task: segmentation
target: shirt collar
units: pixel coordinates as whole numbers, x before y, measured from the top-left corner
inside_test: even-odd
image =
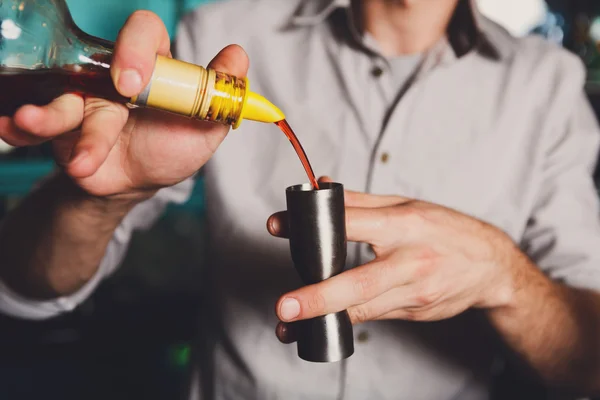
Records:
[[[503,55],[501,51],[485,34],[482,29],[482,25],[485,19],[478,9],[474,0],[459,0],[456,10],[449,24],[446,39],[456,57],[462,57],[472,50],[476,49],[486,56],[493,59],[501,59]],[[324,22],[336,9],[348,9],[351,4],[351,0],[302,0],[294,13],[290,22],[295,26],[312,26]]]

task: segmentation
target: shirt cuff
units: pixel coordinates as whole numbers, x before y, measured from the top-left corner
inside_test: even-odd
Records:
[[[114,238],[107,247],[107,251],[101,262],[100,266],[93,277],[81,288],[76,292],[71,295],[48,300],[37,300],[27,298],[17,293],[7,286],[4,282],[0,281],[0,312],[16,318],[35,320],[42,320],[51,318],[71,311],[86,300],[103,280],[115,270],[115,266],[119,264],[126,250],[126,244]]]
[[[9,288],[4,282],[0,281],[0,312],[13,317],[25,319],[38,320],[48,319],[73,310],[87,299],[104,279],[112,274],[122,262],[127,252],[132,233],[136,230],[144,230],[150,228],[162,214],[169,203],[182,204],[190,198],[195,182],[190,178],[174,186],[162,189],[152,198],[135,206],[117,228],[111,240],[108,245],[104,256],[95,275],[85,285],[72,295],[43,301],[26,298]]]

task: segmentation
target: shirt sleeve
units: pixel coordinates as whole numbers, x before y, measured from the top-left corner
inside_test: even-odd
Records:
[[[105,255],[102,260],[96,273],[90,281],[75,293],[71,295],[46,301],[39,301],[28,299],[16,293],[0,281],[0,311],[8,315],[19,318],[40,320],[50,318],[72,310],[88,298],[102,281],[113,273],[124,259],[132,235],[135,230],[149,229],[160,217],[169,203],[183,203],[189,199],[194,186],[194,179],[190,178],[177,185],[159,190],[155,196],[148,200],[139,204],[130,211],[117,228],[107,247]]]
[[[152,198],[136,206],[125,218],[117,229],[108,245],[104,256],[94,277],[83,287],[77,292],[72,295],[48,301],[37,301],[25,298],[13,291],[0,281],[0,312],[19,318],[32,319],[44,319],[53,317],[72,310],[88,298],[102,281],[116,270],[125,257],[132,234],[135,230],[142,230],[150,228],[163,212],[169,203],[185,203],[192,194],[195,179],[191,178],[175,186],[162,189]],[[189,62],[195,62],[196,54],[193,30],[195,13],[190,13],[179,23],[177,37],[172,48],[177,58]]]
[[[600,290],[600,210],[598,193],[594,184],[593,176],[597,161],[600,142],[600,132],[595,115],[586,97],[582,93],[567,100],[570,111],[565,123],[553,127],[553,131],[547,138],[541,184],[536,200],[533,212],[523,237],[523,248],[536,264],[550,277],[573,287]]]

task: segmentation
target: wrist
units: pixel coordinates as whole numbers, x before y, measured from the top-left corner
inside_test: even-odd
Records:
[[[531,300],[531,296],[551,290],[553,282],[547,278],[531,260],[517,246],[513,244],[511,249],[505,253],[504,268],[501,268],[503,272],[498,281],[496,291],[495,305],[488,310],[490,315],[503,318],[513,315],[518,315],[521,308]]]
[[[63,195],[63,201],[74,207],[86,209],[90,216],[96,215],[100,215],[104,218],[110,218],[110,216],[114,216],[120,219],[125,216],[128,212],[138,204],[154,196],[157,190],[140,191],[104,196],[99,196],[89,193],[78,185],[65,173],[61,171],[57,176],[55,184],[58,188]]]
[[[531,263],[527,256],[521,251],[507,235],[504,235],[501,241],[498,241],[495,251],[497,255],[492,269],[494,272],[489,279],[490,285],[481,293],[484,297],[483,304],[483,308],[492,309],[513,309],[518,303],[518,297],[519,293],[523,288],[524,283],[522,278],[531,267]]]

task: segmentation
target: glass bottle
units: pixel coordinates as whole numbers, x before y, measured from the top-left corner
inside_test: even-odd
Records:
[[[76,26],[64,0],[0,0],[0,115],[10,116],[21,106],[27,104],[44,105],[65,92],[103,98],[135,107],[146,107],[158,109],[202,120],[217,122],[237,128],[244,118],[264,122],[275,122],[285,119],[283,113],[262,96],[249,91],[249,80],[158,55],[150,84],[137,96],[128,99],[120,95],[115,88],[110,75],[110,68],[114,46],[112,42],[88,35]]]

